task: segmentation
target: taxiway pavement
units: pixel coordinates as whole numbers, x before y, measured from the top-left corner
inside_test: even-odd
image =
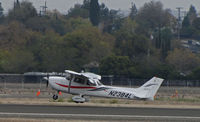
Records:
[[[28,105],[8,104],[0,104],[0,117],[11,117],[32,118],[42,118],[63,119],[68,119],[95,120],[115,120],[122,121],[126,120],[129,121],[133,120],[156,121],[154,120],[161,121],[168,121],[166,120],[173,121],[200,121],[200,109],[184,109],[178,108],[180,109],[174,108],[176,109],[168,108],[154,108],[132,107],[106,107],[84,106],[79,105],[81,104],[76,104],[79,106],[66,106],[44,105]]]

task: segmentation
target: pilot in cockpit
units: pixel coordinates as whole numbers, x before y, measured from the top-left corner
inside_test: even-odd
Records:
[[[96,86],[96,83],[91,79],[87,79],[87,85],[92,86]]]

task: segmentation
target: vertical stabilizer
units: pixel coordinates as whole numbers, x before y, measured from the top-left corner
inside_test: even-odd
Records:
[[[141,99],[142,99],[154,100],[154,97],[159,88],[162,83],[164,79],[156,77],[154,77],[148,81],[140,87],[136,89],[136,97],[140,98]]]

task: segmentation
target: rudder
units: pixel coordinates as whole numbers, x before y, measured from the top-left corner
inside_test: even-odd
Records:
[[[164,79],[156,77],[154,77],[148,81],[140,87],[136,89],[137,97],[142,99],[153,100],[154,100],[154,97],[159,88],[162,83]]]

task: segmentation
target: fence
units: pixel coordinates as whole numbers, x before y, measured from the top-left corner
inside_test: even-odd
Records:
[[[43,76],[41,75],[25,76],[27,75],[21,74],[0,74],[0,89],[5,89],[9,88],[18,89],[32,89],[45,88],[46,86],[46,82],[42,80]]]
[[[30,73],[28,74],[0,74],[0,89],[10,88],[21,89],[36,89],[41,88],[39,89],[46,88],[46,81],[41,79],[47,75],[47,73]],[[102,76],[102,78],[101,82],[106,85],[126,86],[130,87],[139,86],[145,83],[148,79],[133,79],[122,77],[104,76]],[[200,87],[200,80],[164,80],[164,83],[163,81],[162,86],[175,86],[192,87]],[[61,75],[63,74],[58,74],[53,73],[49,75]]]
[[[114,85],[129,86],[140,86],[145,83],[145,82],[149,80],[150,79],[136,79],[132,78],[120,77],[107,76],[103,76],[101,81],[103,84],[110,85]],[[163,81],[162,86],[176,86],[191,87],[200,87],[200,80],[164,80],[164,83]]]

